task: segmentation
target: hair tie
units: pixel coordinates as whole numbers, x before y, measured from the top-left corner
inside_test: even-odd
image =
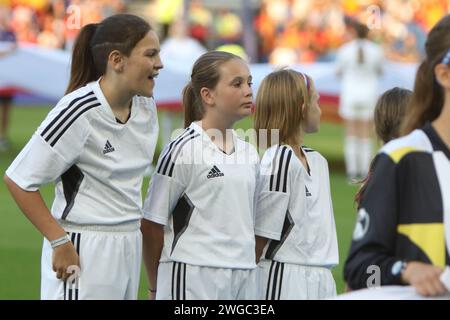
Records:
[[[446,54],[443,58],[441,62],[442,64],[446,64],[447,65],[450,61],[450,49],[449,49]]]

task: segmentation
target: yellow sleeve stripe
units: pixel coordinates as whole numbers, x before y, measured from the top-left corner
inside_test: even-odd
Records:
[[[445,244],[444,223],[424,223],[422,224],[408,224],[398,225],[397,232],[406,236],[425,253],[434,266],[445,267]]]
[[[412,147],[403,147],[394,150],[390,152],[388,152],[388,154],[395,163],[398,163],[403,157],[409,153],[416,151],[419,151],[419,149]]]

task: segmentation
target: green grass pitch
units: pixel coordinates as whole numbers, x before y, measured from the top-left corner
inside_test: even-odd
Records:
[[[40,259],[42,240],[42,236],[22,214],[7,191],[4,183],[0,183],[0,299],[39,299],[40,285]],[[343,291],[342,267],[349,248],[355,217],[355,208],[353,200],[357,187],[348,184],[342,168],[342,148],[343,130],[340,124],[322,123],[320,132],[307,137],[305,144],[321,152],[328,160],[330,164],[331,186],[334,210],[338,236],[340,255],[340,264],[333,271],[337,284],[338,294]],[[12,109],[10,131],[11,149],[5,152],[0,152],[0,170],[3,176],[4,172],[15,156],[27,142],[39,124],[49,111],[49,107],[16,107]],[[50,206],[53,198],[53,186],[49,185],[40,189],[48,206]],[[141,271],[141,284],[139,292],[139,299],[145,299],[147,294],[144,267]],[[247,128],[251,127],[251,118],[239,122],[238,127]],[[143,188],[145,194],[149,182],[146,178]],[[160,117],[166,116],[161,111]]]

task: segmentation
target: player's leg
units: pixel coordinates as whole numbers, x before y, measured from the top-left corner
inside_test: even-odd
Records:
[[[373,156],[373,152],[374,150],[372,134],[373,128],[373,121],[369,118],[360,121],[359,127],[361,152],[360,153],[360,167],[359,171],[361,175],[366,176],[368,172]]]
[[[344,127],[345,132],[344,145],[344,155],[346,167],[347,176],[350,181],[358,177],[358,165],[357,161],[358,153],[358,140],[356,122],[353,118],[349,116],[344,123],[345,129]]]

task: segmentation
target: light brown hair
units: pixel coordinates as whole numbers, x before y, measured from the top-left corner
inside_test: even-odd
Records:
[[[267,134],[257,134],[258,146],[262,146],[261,139],[270,146],[278,142],[276,141],[271,141],[272,131],[279,130],[279,144],[298,145],[298,141],[302,122],[305,116],[302,111],[302,105],[305,104],[305,110],[309,109],[311,101],[310,86],[312,83],[310,77],[299,72],[289,69],[284,69],[270,73],[264,78],[258,90],[256,101],[255,126],[256,132],[261,133],[261,129],[267,129]]]
[[[405,114],[407,107],[411,100],[412,94],[411,90],[395,87],[383,93],[379,98],[375,107],[374,116],[375,131],[378,137],[385,143],[400,136],[400,127]]]
[[[220,66],[233,59],[242,59],[236,55],[227,52],[219,51],[211,51],[204,54],[200,57],[197,60],[194,64],[191,75],[191,80],[184,88],[182,93],[183,97],[183,103],[185,115],[184,122],[184,126],[188,127],[191,123],[202,119],[205,111],[200,94],[200,90],[205,87],[211,89],[215,88],[220,79]]]

